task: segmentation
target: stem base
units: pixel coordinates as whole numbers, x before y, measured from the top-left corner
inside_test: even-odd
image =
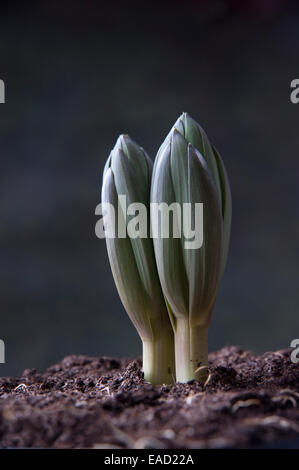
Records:
[[[147,340],[143,340],[143,371],[145,380],[148,381],[154,385],[171,384],[175,382],[175,372],[174,349],[174,340],[172,331],[163,332],[163,330],[160,335],[151,341]]]
[[[190,327],[188,319],[178,318],[176,326],[175,339],[176,376],[177,381],[185,383],[192,380],[196,380],[204,383],[208,377],[208,326],[200,326]]]

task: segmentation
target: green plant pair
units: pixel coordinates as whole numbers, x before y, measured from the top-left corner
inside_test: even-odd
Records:
[[[143,368],[145,379],[154,384],[185,382],[192,380],[206,381],[208,373],[208,328],[216,297],[218,286],[226,264],[230,234],[231,218],[231,193],[225,168],[220,156],[199,124],[185,112],[176,122],[158,151],[154,166],[144,150],[126,135],[120,136],[105,165],[102,190],[102,203],[107,203],[115,208],[117,215],[114,219],[108,216],[104,217],[105,230],[109,231],[111,223],[115,223],[114,237],[106,236],[107,249],[113,275],[121,300],[143,343]],[[136,218],[135,205],[138,209],[141,205],[146,208],[142,218]],[[164,234],[164,214],[165,207],[169,224]],[[190,241],[190,234],[200,242],[194,246]],[[139,229],[132,236],[131,229],[132,224]],[[144,219],[148,223],[141,230],[139,226]],[[124,196],[130,210],[123,205]]]

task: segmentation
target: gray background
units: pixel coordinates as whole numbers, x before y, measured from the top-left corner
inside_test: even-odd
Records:
[[[110,2],[105,6],[100,2],[10,2],[3,3],[0,18],[0,77],[6,82],[6,104],[0,106],[0,153],[1,157],[0,190],[0,301],[0,336],[6,343],[7,364],[0,366],[0,375],[20,374],[24,368],[44,368],[70,353],[96,355],[134,356],[141,353],[140,341],[121,304],[114,285],[106,253],[105,242],[94,237],[95,207],[99,201],[101,176],[106,158],[119,133],[128,133],[145,147],[152,158],[173,123],[182,111],[187,111],[199,121],[222,154],[230,178],[233,197],[233,220],[230,254],[210,330],[210,349],[214,350],[228,344],[236,344],[260,352],[289,346],[291,339],[299,337],[298,293],[299,255],[299,184],[298,124],[299,107],[290,103],[290,81],[299,76],[298,63],[299,38],[298,29],[298,9],[290,2],[245,2],[242,9],[236,7],[238,2]]]

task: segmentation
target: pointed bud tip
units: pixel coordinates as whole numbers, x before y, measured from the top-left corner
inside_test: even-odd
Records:
[[[129,138],[129,135],[127,134],[120,134],[117,140],[116,145],[116,146],[122,143],[122,141]]]
[[[129,134],[121,134],[118,139],[119,143],[124,142],[128,143],[137,148],[141,148],[139,144],[134,140],[131,138]]]
[[[134,141],[130,138],[128,134],[120,134],[117,140],[113,150],[114,152],[119,151],[123,152],[121,153],[126,153],[125,149],[126,147],[126,142],[129,143],[136,145]]]
[[[196,122],[192,116],[187,112],[185,112],[184,115],[185,120],[190,120]]]

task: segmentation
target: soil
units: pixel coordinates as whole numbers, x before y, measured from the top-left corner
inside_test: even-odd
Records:
[[[117,359],[107,357],[93,358],[82,356],[68,356],[61,362],[49,368],[42,374],[34,370],[25,370],[20,378],[0,378],[0,447],[71,448],[148,448],[152,449],[169,448],[175,449],[245,447],[263,447],[275,442],[299,437],[299,364],[291,363],[289,350],[270,352],[260,356],[236,347],[228,347],[209,355],[210,375],[205,386],[194,382],[169,386],[154,386],[144,381],[141,369],[141,360]]]

